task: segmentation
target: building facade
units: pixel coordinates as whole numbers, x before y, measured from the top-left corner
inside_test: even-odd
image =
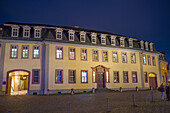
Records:
[[[97,89],[106,88],[116,90],[121,88],[126,90],[138,87],[140,89],[147,89],[151,87],[155,88],[160,85],[162,79],[159,62],[159,57],[160,53],[156,50],[153,43],[133,38],[111,33],[86,29],[75,27],[66,27],[37,24],[32,24],[8,22],[2,25],[0,29],[0,87],[1,93],[10,94],[22,93],[29,94],[66,93],[71,91],[72,88],[76,92],[90,91],[94,88]]]

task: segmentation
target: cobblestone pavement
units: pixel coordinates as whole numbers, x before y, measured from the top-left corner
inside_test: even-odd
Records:
[[[129,112],[138,113],[169,113],[170,111],[170,102],[160,100],[161,96],[160,97],[160,92],[156,91],[153,91],[154,102],[150,102],[152,101],[151,91],[140,91],[138,92],[132,91],[128,92],[121,92],[123,93],[118,92],[100,93],[92,94],[86,93],[86,94],[64,95],[55,95],[45,96],[47,95],[42,96],[34,95],[12,96],[0,96],[0,113],[6,113],[10,110],[10,113],[68,113],[68,104],[70,101],[70,113],[104,113],[108,111],[112,113],[131,113]],[[134,94],[135,98],[135,105],[137,105],[137,107],[132,107],[133,103],[132,95]],[[107,97],[108,99],[108,104],[109,108],[107,109]]]

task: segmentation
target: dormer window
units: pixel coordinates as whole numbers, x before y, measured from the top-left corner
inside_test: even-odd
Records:
[[[19,26],[15,25],[10,27],[12,27],[12,33],[11,37],[18,37],[19,31]]]
[[[116,46],[116,41],[115,38],[117,37],[111,36],[111,44],[112,46]]]
[[[86,42],[86,32],[82,31],[80,33],[80,42]]]
[[[34,38],[41,38],[41,28],[37,26],[34,28]]]
[[[30,37],[30,29],[32,29],[28,26],[24,26],[23,29],[23,37]]]
[[[150,51],[153,51],[153,43],[150,43]]]
[[[67,31],[69,32],[69,41],[74,41],[74,35],[75,31],[71,30]]]
[[[106,44],[106,35],[105,34],[101,34],[101,44],[107,45]]]
[[[148,42],[145,42],[145,49],[148,50]]]
[[[120,39],[120,46],[123,47],[125,46],[124,41],[124,39],[126,38],[122,37]]]
[[[144,49],[144,41],[142,39],[140,42],[141,49]]]
[[[132,48],[133,48],[133,39],[130,38],[129,41],[129,47]]]
[[[56,31],[56,39],[61,40],[62,40],[62,34],[63,30],[61,28],[57,28]]]
[[[96,45],[96,38],[97,34],[96,33],[92,33],[91,35],[91,39],[92,43],[95,43]]]

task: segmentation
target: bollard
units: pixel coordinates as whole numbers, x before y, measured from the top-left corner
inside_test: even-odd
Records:
[[[152,103],[154,100],[153,91],[151,91],[152,99]]]
[[[120,87],[120,92],[122,92],[122,87]]]
[[[92,88],[92,93],[95,93],[95,88]]]
[[[136,85],[136,90],[138,93],[138,89],[139,90],[137,86]]]
[[[133,106],[137,106],[135,104],[135,97],[133,93],[132,97],[133,101]]]
[[[109,101],[107,97],[107,113],[109,110]]]
[[[71,95],[74,95],[74,89],[72,87],[71,91]]]
[[[70,102],[68,102],[68,113],[70,113]]]

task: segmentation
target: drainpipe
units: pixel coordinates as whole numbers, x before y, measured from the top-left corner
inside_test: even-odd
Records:
[[[139,52],[140,65],[141,77],[141,83],[143,89],[145,87],[144,82],[143,69],[143,58],[142,60],[143,55],[143,51],[141,52]]]

